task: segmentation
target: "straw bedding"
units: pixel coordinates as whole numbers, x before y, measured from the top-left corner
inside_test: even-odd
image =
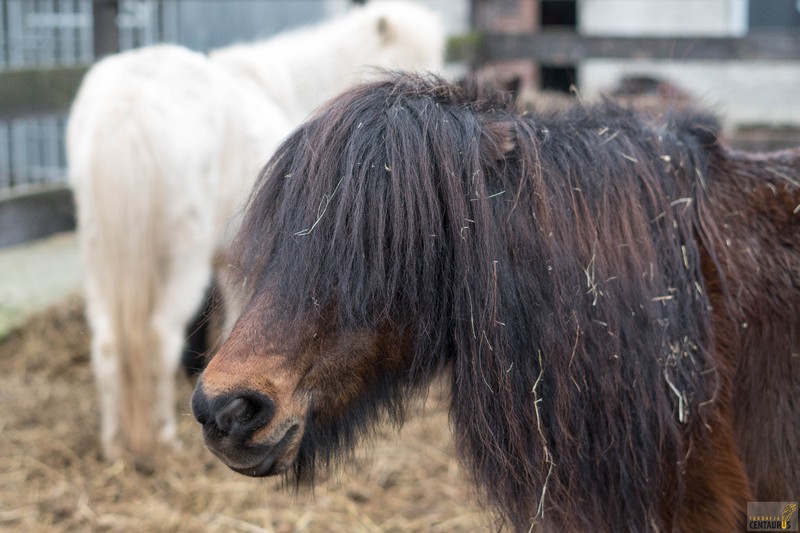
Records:
[[[39,315],[0,343],[0,531],[239,531],[243,532],[338,531],[472,531],[493,528],[492,517],[474,505],[470,489],[455,460],[441,384],[431,390],[426,403],[415,404],[403,429],[381,428],[373,442],[356,451],[357,459],[340,472],[320,481],[315,490],[284,488],[279,480],[252,480],[229,471],[204,448],[198,427],[189,413],[188,400],[192,386],[188,379],[180,378],[179,399],[181,450],[161,452],[146,472],[122,460],[110,464],[101,460],[98,438],[99,412],[89,362],[89,335],[80,298],[73,297]]]

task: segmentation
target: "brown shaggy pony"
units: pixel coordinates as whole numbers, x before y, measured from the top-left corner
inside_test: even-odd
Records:
[[[331,101],[284,142],[263,172],[251,198],[236,245],[240,282],[250,294],[249,304],[230,337],[203,374],[191,403],[209,448],[233,470],[253,477],[287,473],[302,481],[346,452],[379,419],[403,420],[404,398],[443,371],[451,377],[451,416],[458,453],[484,500],[516,531],[538,524],[554,531],[733,531],[743,528],[747,500],[797,500],[800,485],[800,151],[751,156],[728,149],[719,140],[716,120],[701,114],[681,114],[658,126],[610,103],[557,116],[520,115],[501,95],[482,95],[433,79],[396,75],[387,80],[357,87]]]

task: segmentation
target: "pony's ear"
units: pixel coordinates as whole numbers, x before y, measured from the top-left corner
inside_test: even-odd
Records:
[[[514,121],[509,119],[493,120],[489,119],[482,124],[480,141],[482,153],[487,157],[493,160],[503,160],[507,154],[515,149],[516,145],[516,125]]]
[[[681,137],[683,142],[695,143],[703,148],[709,148],[719,144],[722,133],[722,127],[718,118],[712,114],[694,109],[690,107],[689,108],[667,109],[665,115],[669,129],[675,132]]]
[[[393,33],[388,20],[386,16],[382,16],[378,18],[376,29],[382,43],[385,45],[389,43],[393,40]]]
[[[690,135],[702,146],[707,148],[718,144],[722,128],[717,118],[708,114],[694,113],[696,114],[678,117],[677,124],[679,129],[685,131]]]

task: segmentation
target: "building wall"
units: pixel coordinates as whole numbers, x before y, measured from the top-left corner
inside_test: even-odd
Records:
[[[747,14],[748,0],[578,0],[578,25],[580,33],[586,35],[648,36],[742,36],[747,32]]]
[[[756,61],[739,62],[728,64],[701,61],[679,62],[593,60],[582,62],[579,68],[579,81],[582,94],[588,97],[593,97],[614,87],[621,77],[628,75],[646,75],[667,80],[676,84],[690,93],[703,108],[710,109],[719,114],[728,130],[751,125],[800,126],[800,66],[798,62]]]
[[[748,125],[765,125],[800,126],[800,61],[754,61],[710,62],[688,61],[676,57],[674,61],[588,60],[581,62],[578,69],[579,87],[584,96],[591,98],[614,87],[624,75],[645,75],[661,78],[677,84],[695,97],[701,105],[716,110],[729,130]],[[746,0],[578,0],[579,31],[584,35],[741,37],[751,30],[749,21],[754,10],[768,9],[771,1],[776,8],[778,0],[754,0],[752,5]]]

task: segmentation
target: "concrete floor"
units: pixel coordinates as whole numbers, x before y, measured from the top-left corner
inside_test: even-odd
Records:
[[[75,233],[69,232],[15,246],[0,248],[0,340],[16,326],[20,325],[33,314],[57,302],[72,293],[80,292],[82,285],[82,268]]]

